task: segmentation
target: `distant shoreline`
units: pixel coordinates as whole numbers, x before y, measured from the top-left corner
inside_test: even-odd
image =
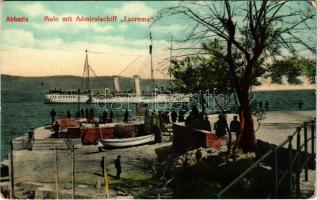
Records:
[[[300,85],[282,84],[266,83],[262,83],[262,85],[258,86],[253,86],[252,89],[253,92],[264,92],[285,91],[291,91],[310,90],[316,90],[316,85],[314,84],[309,84],[305,83]],[[5,74],[1,74],[2,89],[6,89],[3,85],[4,81],[7,80],[11,79],[28,80],[33,79],[37,81],[47,81],[57,79],[76,79],[76,81],[78,81],[82,78],[81,76],[71,75],[61,75],[39,76],[21,76]],[[167,84],[165,83],[169,81],[169,79],[165,79],[160,78],[155,80],[162,83],[158,84],[161,86]],[[104,75],[106,76],[99,76],[100,79],[107,79],[110,81],[109,84],[111,83],[112,85],[112,76],[108,76]],[[125,78],[127,80],[133,79],[133,77],[123,76],[121,76],[123,82]],[[141,80],[146,81],[150,81],[150,79],[148,78],[142,78],[141,76]],[[95,77],[91,77],[92,80],[98,79]]]

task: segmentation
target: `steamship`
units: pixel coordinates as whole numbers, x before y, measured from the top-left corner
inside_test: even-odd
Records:
[[[48,104],[63,103],[79,103],[83,104],[96,103],[103,103],[107,104],[116,103],[132,103],[136,104],[141,103],[189,103],[189,96],[182,94],[166,94],[160,93],[157,89],[153,87],[151,93],[142,92],[140,84],[141,80],[139,75],[134,75],[134,93],[123,93],[120,89],[120,85],[119,76],[113,76],[113,92],[109,94],[106,88],[104,94],[97,93],[93,93],[90,88],[90,84],[89,79],[90,71],[92,71],[95,75],[98,78],[94,71],[88,63],[88,52],[86,49],[86,53],[84,69],[82,80],[82,88],[77,90],[56,90],[58,89],[51,90],[45,95],[44,99],[44,103]]]

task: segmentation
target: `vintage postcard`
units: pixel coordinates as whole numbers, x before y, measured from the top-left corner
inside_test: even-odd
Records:
[[[1,1],[0,53],[1,93],[1,198],[20,199],[102,199],[106,198],[161,199],[207,199],[314,198],[316,174],[316,125],[316,4],[316,0],[286,1],[263,0],[259,1],[210,0],[206,1]]]

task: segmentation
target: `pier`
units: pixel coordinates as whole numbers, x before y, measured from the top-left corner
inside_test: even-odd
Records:
[[[73,152],[68,143],[70,140],[63,138],[56,139],[48,137],[51,135],[51,130],[44,127],[39,127],[34,130],[34,142],[32,152],[26,148],[26,135],[16,138],[12,142],[12,162],[11,177],[14,196],[18,198],[27,198],[27,195],[34,194],[35,199],[45,197],[54,198],[72,198],[106,198],[106,196],[120,198],[157,198],[158,193],[161,197],[170,198],[174,197],[171,189],[165,188],[158,188],[155,184],[155,176],[157,175],[161,160],[158,151],[171,148],[172,142],[168,141],[158,144],[148,144],[140,146],[118,149],[111,149],[99,151],[97,145],[82,145],[80,139],[70,139],[74,147]],[[287,138],[301,122],[314,119],[315,111],[302,111],[300,112],[270,112],[266,114],[266,118],[261,122],[261,127],[256,134],[258,139],[273,144],[277,144]],[[314,189],[315,175],[315,171],[309,169],[307,172],[309,179],[305,182],[305,173],[302,173],[299,184],[301,189],[301,197],[307,197],[311,196]],[[109,181],[109,193],[105,192],[104,178],[101,171],[100,163],[103,156],[105,157]],[[114,179],[115,174],[114,161],[118,155],[122,155],[122,178],[119,180]],[[212,123],[216,119],[216,115],[210,115],[209,119]],[[207,152],[217,155],[215,150],[206,148]],[[296,147],[296,142],[294,138],[293,142],[293,147]]]

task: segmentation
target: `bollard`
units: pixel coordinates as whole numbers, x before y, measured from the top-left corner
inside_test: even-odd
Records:
[[[292,152],[293,154],[292,150],[293,152],[292,145],[292,141],[293,137],[291,136],[288,137],[289,142],[288,146],[289,154],[289,171],[290,181],[289,179],[290,183],[290,195],[293,191],[293,181],[292,179],[293,175],[292,177],[293,171],[293,157]]]
[[[305,163],[306,163],[307,157],[308,159],[307,152],[308,152],[307,145],[307,124],[308,123],[304,122],[304,159]],[[305,181],[308,181],[308,164],[304,164],[306,165],[304,167]]]
[[[297,161],[296,178],[296,198],[300,198],[300,177],[301,163],[301,159],[300,154],[301,150],[300,145],[301,147],[300,142],[301,144],[300,137],[300,132],[301,128],[299,126],[297,129]]]

